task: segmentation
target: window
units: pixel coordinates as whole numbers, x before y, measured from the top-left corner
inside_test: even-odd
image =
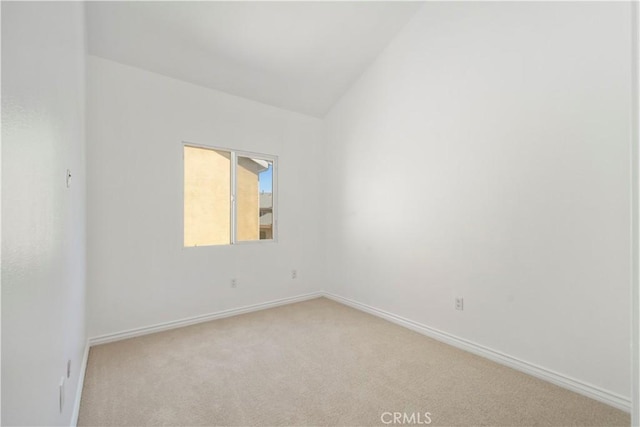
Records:
[[[255,241],[275,241],[275,183],[277,159],[273,156],[184,144],[183,148],[184,168],[184,247],[234,244]]]

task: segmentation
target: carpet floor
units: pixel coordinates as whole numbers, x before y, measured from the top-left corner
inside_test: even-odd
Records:
[[[393,420],[395,411],[403,414],[397,420],[405,424],[443,426],[465,425],[518,426],[629,426],[629,414],[575,393],[434,340],[386,321],[324,298],[312,300],[92,347],[89,356],[79,416],[79,425],[121,426],[174,425],[256,425],[269,426],[292,425],[384,425]]]

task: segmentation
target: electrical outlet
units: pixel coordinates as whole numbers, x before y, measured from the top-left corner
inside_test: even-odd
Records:
[[[61,377],[59,384],[59,410],[61,414],[63,411],[65,394],[64,389],[65,382],[65,378]]]
[[[464,308],[464,302],[462,297],[456,297],[455,300],[455,309],[458,310],[462,311]]]
[[[67,365],[67,378],[70,378],[71,370],[71,360],[68,360]]]
[[[291,277],[292,279],[296,279],[297,277],[297,270],[295,269],[294,268],[291,272]]]
[[[231,288],[236,288],[237,286],[237,281],[234,277],[232,280],[231,278]]]

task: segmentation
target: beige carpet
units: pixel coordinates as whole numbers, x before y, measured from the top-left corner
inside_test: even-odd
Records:
[[[409,421],[426,423],[425,411],[430,413],[431,425],[499,425],[504,426],[563,425],[630,425],[630,415],[606,405],[441,343],[388,322],[326,299],[322,298],[95,347],[90,350],[78,425],[384,425],[380,420],[392,421],[394,412],[406,413]]]

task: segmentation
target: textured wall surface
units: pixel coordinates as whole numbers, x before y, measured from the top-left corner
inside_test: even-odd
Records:
[[[324,130],[321,120],[267,106],[96,57],[90,56],[88,72],[88,181],[91,190],[88,194],[88,309],[89,335],[95,336],[317,291],[322,287],[322,256],[320,187]],[[273,155],[279,157],[278,242],[253,242],[245,244],[183,248],[183,194],[182,159],[183,141]],[[230,287],[231,278],[237,279],[237,288]],[[299,271],[295,281],[291,276],[293,268]]]
[[[430,326],[628,399],[630,390],[630,254],[631,3],[434,3],[426,4],[327,117],[328,146],[327,163],[332,165],[327,184],[327,284],[334,292]],[[454,297],[464,297],[464,311],[454,310]]]
[[[85,342],[85,175],[84,166],[85,139],[84,130],[85,82],[84,5],[76,2],[35,3],[29,2],[2,2],[2,9],[2,425],[70,425]],[[60,414],[58,385],[61,377],[65,377],[65,403]],[[65,185],[67,168],[72,175],[70,188]],[[71,360],[71,377],[66,379],[67,360]]]

